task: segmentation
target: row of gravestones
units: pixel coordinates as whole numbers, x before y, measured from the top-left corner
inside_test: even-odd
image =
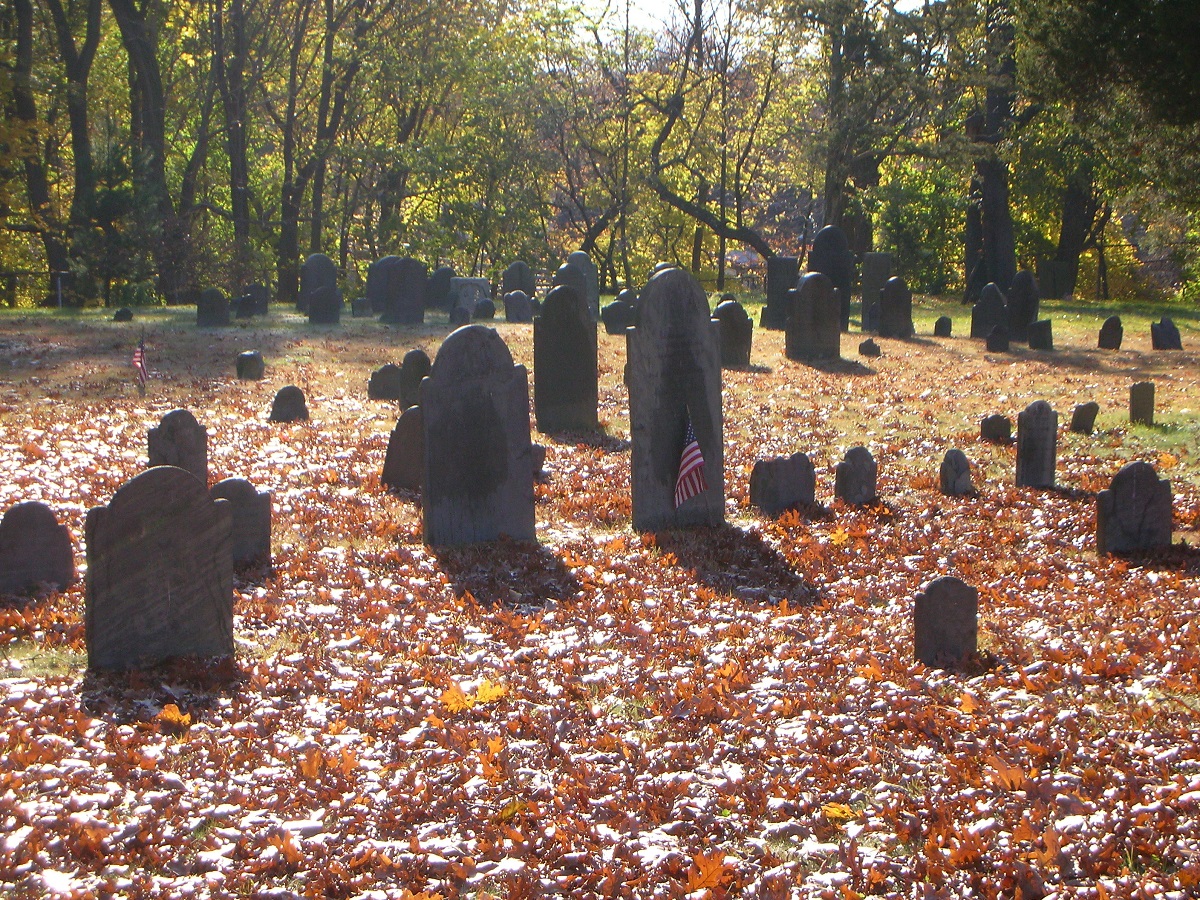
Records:
[[[1155,386],[1153,382],[1139,382],[1131,385],[1129,395],[1129,423],[1135,425],[1153,426],[1155,415]],[[1012,442],[1012,421],[1002,414],[992,414],[983,418],[980,427],[980,438],[991,443],[1008,444]],[[1069,430],[1073,433],[1090,436],[1094,431],[1095,423],[1100,407],[1094,400],[1074,405]]]
[[[220,288],[213,287],[202,291],[197,301],[197,327],[223,327],[231,324],[231,317],[238,319],[247,319],[257,316],[265,316],[268,312],[269,290],[262,284],[254,284],[243,289],[237,298],[228,299]]]

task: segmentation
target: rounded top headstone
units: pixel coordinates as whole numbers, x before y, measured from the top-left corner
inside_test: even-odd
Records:
[[[638,330],[644,333],[664,334],[676,327],[702,329],[711,317],[707,298],[700,284],[691,273],[679,268],[671,267],[660,271],[652,277],[640,295]]]
[[[436,381],[456,381],[484,377],[492,373],[505,371],[512,368],[514,364],[511,352],[496,330],[482,325],[470,324],[457,329],[449,335],[438,350],[429,376]]]

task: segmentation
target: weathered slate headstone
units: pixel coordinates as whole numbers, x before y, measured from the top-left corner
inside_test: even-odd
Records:
[[[201,293],[197,302],[197,327],[221,327],[230,325],[230,303],[220,288],[210,287]]]
[[[451,297],[451,282],[455,276],[452,268],[448,266],[442,266],[435,269],[431,274],[426,285],[426,301],[427,309],[437,308],[442,309],[448,309]]]
[[[307,295],[306,306],[309,323],[316,325],[334,325],[339,324],[342,307],[342,299],[340,291],[323,285],[313,290]]]
[[[868,449],[862,446],[857,446],[848,450],[843,460],[836,465],[834,495],[848,505],[867,505],[877,501],[877,465]]]
[[[418,260],[408,257],[403,257],[389,264],[386,271],[387,283],[387,291],[380,321],[386,324],[419,325],[423,323],[426,304],[426,292],[428,281],[428,274],[426,266]]]
[[[1008,330],[1006,325],[999,324],[993,327],[986,340],[986,348],[988,352],[1003,353],[1009,352],[1010,348],[1010,343]]]
[[[401,395],[401,388],[402,376],[401,367],[391,363],[387,363],[371,373],[368,385],[368,398],[378,400],[399,400]]]
[[[791,456],[758,460],[754,465],[750,480],[750,502],[768,515],[775,516],[787,510],[811,507],[815,501],[815,468],[805,453],[796,453]]]
[[[422,507],[425,543],[436,546],[467,544],[498,539],[502,534],[516,540],[535,541],[534,495],[529,416],[528,376],[523,366],[514,365],[509,350],[496,331],[480,325],[468,325],[450,334],[438,351],[429,377],[421,383],[420,406],[424,421],[425,463]]]
[[[588,278],[586,272],[578,266],[568,261],[559,266],[552,277],[552,287],[567,286],[575,290],[584,301],[586,307],[588,300]],[[597,308],[597,319],[599,311]]]
[[[946,452],[939,470],[939,487],[942,494],[949,496],[967,496],[974,493],[969,460],[963,451],[955,447]]]
[[[654,275],[642,292],[638,325],[626,331],[631,451],[632,525],[638,532],[705,524],[718,525],[724,521],[724,487],[720,341],[718,326],[712,322],[705,293],[694,277],[683,269],[669,268]],[[704,474],[707,488],[675,506],[676,485],[689,420],[704,460]]]
[[[808,273],[799,280],[797,288],[789,292],[790,312],[786,325],[785,354],[789,359],[805,361],[839,358],[840,354],[840,304],[830,277],[820,273]]]
[[[472,312],[472,319],[476,321],[491,321],[495,319],[496,308],[494,302],[490,298],[486,299],[481,299],[477,301]]]
[[[419,404],[420,381],[430,373],[432,364],[424,349],[414,348],[406,353],[401,364],[400,392],[399,397],[402,410]]]
[[[1159,323],[1151,323],[1152,350],[1182,350],[1180,332],[1170,317],[1163,317]]]
[[[127,307],[123,307],[115,311],[113,318],[113,322],[129,322],[133,320],[133,312],[131,308]]]
[[[368,268],[365,287],[365,296],[370,304],[371,312],[376,315],[382,314],[390,307],[394,305],[394,298],[398,288],[399,279],[396,272],[401,258],[396,255],[387,255],[372,262]]]
[[[636,318],[635,308],[625,301],[618,298],[601,309],[601,319],[604,325],[606,333],[612,335],[623,335],[626,328],[635,324]]]
[[[586,299],[573,287],[562,285],[551,290],[534,322],[534,404],[538,430],[544,433],[575,430],[595,430],[598,426],[597,411],[598,397],[597,328],[588,312]]]
[[[205,485],[188,472],[166,465],[145,471],[119,488],[108,505],[89,509],[85,527],[87,555],[85,627],[89,669],[98,670],[127,669],[181,656],[219,657],[233,655],[232,514],[228,501],[211,499]]]
[[[1150,426],[1154,425],[1155,386],[1152,381],[1134,383],[1130,389],[1130,405],[1129,409],[1130,423]]]
[[[592,321],[597,321],[599,317],[599,278],[597,268],[589,254],[582,250],[578,250],[568,255],[566,262],[577,267],[585,276],[585,298]]]
[[[784,330],[789,314],[789,303],[788,292],[795,287],[799,277],[799,260],[794,257],[769,257],[766,262],[766,303],[761,312],[760,319],[760,327],[765,329]]]
[[[948,316],[941,316],[935,321],[934,330],[934,337],[950,337],[952,333],[952,319]]]
[[[381,477],[381,482],[385,489],[420,491],[423,483],[425,460],[425,441],[423,416],[420,407],[415,405],[406,408],[399,418],[390,436]]]
[[[332,260],[323,253],[316,253],[309,256],[301,267],[300,276],[300,287],[296,307],[298,312],[307,312],[309,308],[309,301],[313,293],[321,289],[328,289],[336,295],[340,306],[341,296],[337,286],[337,269]]]
[[[265,374],[265,361],[260,351],[245,351],[239,354],[236,360],[236,372],[239,380],[261,380]]]
[[[195,418],[191,412],[185,409],[176,409],[163,416],[159,425],[148,432],[148,467],[173,466],[186,470],[206,485],[208,480],[207,457],[207,431]]]
[[[528,298],[536,295],[536,278],[533,271],[527,263],[521,260],[513,261],[504,271],[501,280],[501,293],[505,295],[515,292],[524,293]]]
[[[530,323],[533,319],[533,307],[530,295],[523,291],[518,290],[505,293],[503,297],[503,301],[506,321],[513,323]]]
[[[838,292],[840,307],[840,329],[844,331],[848,330],[849,324],[851,293],[855,276],[855,264],[845,233],[837,225],[826,225],[815,236],[808,260],[808,271],[821,273],[827,275]]]
[[[881,349],[877,343],[872,339],[867,338],[858,345],[858,353],[862,356],[872,358],[881,356]]]
[[[987,339],[995,327],[999,325],[1007,325],[1007,305],[1003,294],[995,284],[988,284],[983,289],[978,300],[972,308],[971,333],[972,339]]]
[[[1030,350],[1052,351],[1054,348],[1052,330],[1052,320],[1044,319],[1029,324],[1026,329],[1026,334]]]
[[[944,575],[930,582],[915,599],[913,616],[914,638],[914,655],[917,660],[930,667],[954,668],[960,666],[977,651],[978,590],[957,578]]]
[[[892,276],[894,258],[891,253],[879,252],[869,252],[863,255],[861,281],[863,320],[863,331],[876,330],[868,326],[868,311],[872,305],[879,303],[882,288]]]
[[[452,304],[451,309],[461,308],[466,309],[469,318],[479,300],[491,300],[491,282],[485,278],[453,277],[450,281],[450,290],[448,303]]]
[[[1009,418],[1001,414],[993,414],[987,416],[981,421],[980,434],[981,439],[991,443],[1006,444],[1012,443],[1012,424]]]
[[[1037,282],[1031,272],[1023,270],[1016,274],[1010,287],[1007,299],[1007,325],[1012,339],[1023,342],[1027,340],[1027,331],[1030,325],[1036,322],[1039,309],[1039,294]]]
[[[240,299],[246,301],[249,313],[256,316],[264,316],[268,314],[269,310],[270,291],[268,287],[260,283],[253,283],[240,289]]]
[[[298,386],[288,385],[279,389],[274,398],[269,418],[270,422],[287,423],[298,421],[307,421],[309,417],[303,392]]]
[[[1144,462],[1132,462],[1123,467],[1113,479],[1109,488],[1100,492],[1097,498],[1097,553],[1126,553],[1170,547],[1172,538],[1172,494],[1169,480],[1159,479],[1153,466]]]
[[[718,303],[711,317],[719,323],[722,364],[723,368],[744,368],[750,365],[753,336],[753,322],[740,303],[735,299],[730,298]]]
[[[879,333],[882,338],[909,338],[915,333],[912,318],[912,294],[902,278],[897,276],[889,279],[882,288],[879,301],[880,306]]]
[[[64,589],[75,581],[76,575],[71,537],[65,525],[59,524],[52,509],[41,502],[28,501],[11,506],[0,520],[0,594],[18,593],[43,583],[53,584]]]
[[[235,568],[271,564],[271,532],[272,512],[271,495],[270,491],[258,492],[249,481],[239,478],[229,478],[218,483],[210,491],[210,498],[228,501],[231,514],[231,551],[232,563]]]
[[[1046,401],[1035,401],[1018,414],[1017,430],[1016,483],[1017,487],[1053,488],[1055,484],[1058,415]]]
[[[1106,350],[1120,350],[1123,338],[1123,328],[1120,316],[1114,315],[1107,318],[1101,326],[1098,339],[1098,348]]]
[[[1099,404],[1094,401],[1090,401],[1074,406],[1069,428],[1072,433],[1090,435],[1094,432],[1095,421],[1099,411]]]

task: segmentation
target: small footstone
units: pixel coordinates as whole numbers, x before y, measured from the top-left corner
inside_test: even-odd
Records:
[[[947,451],[939,469],[939,484],[941,493],[948,496],[966,496],[974,493],[970,469],[970,463],[964,452],[955,447]]]
[[[950,337],[952,332],[952,319],[947,316],[941,316],[935,321],[934,332],[934,337]]]
[[[239,354],[236,361],[236,369],[238,380],[259,380],[263,378],[265,373],[265,362],[260,351],[246,351]]]
[[[270,413],[269,421],[283,423],[308,420],[308,414],[304,393],[298,386],[289,385],[280,389],[275,396]]]
[[[993,414],[985,417],[981,422],[980,433],[981,439],[992,443],[1003,444],[1011,443],[1012,437],[1012,421],[1007,417],[1000,414]]]
[[[977,626],[978,590],[957,578],[944,576],[931,581],[915,599],[913,617],[915,658],[927,666],[951,668],[962,665],[977,649]]]
[[[133,310],[127,306],[119,309],[113,314],[113,322],[129,322],[133,320]]]
[[[870,338],[861,342],[858,347],[858,354],[865,357],[879,357],[881,354],[881,350],[878,344]]]
[[[1030,350],[1050,351],[1054,350],[1052,332],[1052,320],[1046,319],[1030,323],[1027,327],[1027,337]]]
[[[876,502],[877,465],[868,449],[860,445],[847,451],[844,460],[835,466],[835,496],[849,505],[866,505]]]
[[[368,386],[368,399],[383,400],[399,400],[401,396],[402,378],[402,368],[392,363],[386,363],[371,374]]]
[[[987,351],[997,353],[1008,353],[1010,348],[1009,333],[1007,327],[1003,325],[997,325],[992,328],[987,337],[986,342],[986,347]]]
[[[1093,401],[1085,402],[1074,407],[1070,424],[1070,432],[1079,434],[1088,435],[1093,434],[1095,422],[1099,409],[1099,404]]]
[[[813,465],[805,453],[796,453],[791,456],[760,460],[755,463],[750,478],[750,503],[761,509],[768,515],[775,516],[785,511],[813,505],[815,496],[815,474]]]
[[[494,320],[496,311],[495,305],[493,301],[489,299],[482,299],[477,301],[473,310],[472,315],[473,320],[483,320],[487,321]]]
[[[1150,426],[1154,424],[1155,387],[1153,382],[1146,381],[1133,384],[1130,389],[1130,423]]]

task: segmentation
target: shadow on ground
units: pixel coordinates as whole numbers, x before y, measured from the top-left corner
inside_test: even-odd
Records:
[[[767,603],[777,603],[785,599],[791,604],[813,603],[817,601],[816,591],[802,579],[780,552],[764,541],[758,531],[725,526],[663,531],[656,533],[657,544],[664,551],[674,555],[680,566],[694,570],[697,579],[712,590],[744,600]]]
[[[540,544],[503,539],[499,541],[462,547],[430,548],[456,594],[461,597],[468,593],[481,605],[501,604],[512,607],[538,606],[552,600],[564,601],[573,600],[581,587],[571,571],[559,557]]]

